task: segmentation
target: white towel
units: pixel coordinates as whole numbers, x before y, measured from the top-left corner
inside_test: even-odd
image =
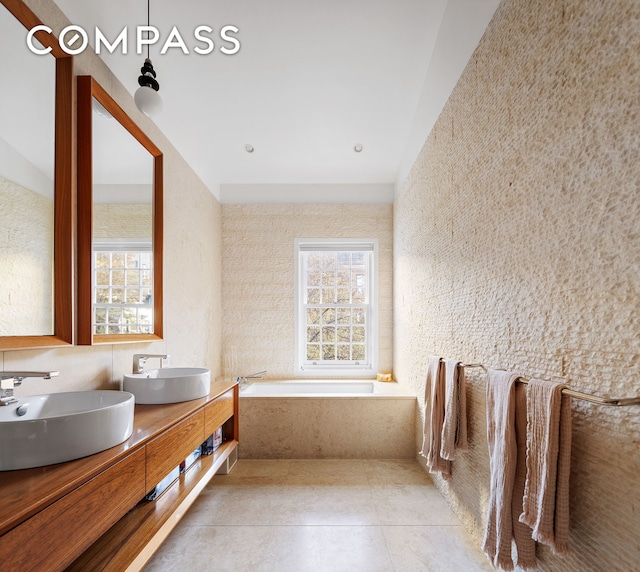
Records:
[[[426,380],[424,418],[424,438],[421,453],[426,459],[426,463],[431,473],[440,472],[444,478],[449,478],[451,462],[442,458],[440,454],[442,429],[444,420],[445,396],[445,385],[444,366],[439,356],[430,356]]]
[[[490,473],[490,492],[487,523],[482,549],[488,555],[494,566],[508,570],[513,570],[512,550],[512,539],[515,540],[518,566],[522,568],[532,568],[536,566],[535,555],[535,543],[532,539],[530,529],[518,522],[518,508],[522,503],[522,477],[525,471],[524,467],[518,467],[518,437],[524,438],[524,422],[520,419],[526,419],[526,406],[522,387],[516,391],[515,382],[518,375],[511,372],[489,370],[487,385],[487,436],[489,451]],[[524,462],[524,454],[519,457]]]
[[[440,452],[441,457],[448,460],[454,460],[456,451],[467,448],[466,388],[464,369],[458,361],[449,359],[445,363],[445,409]]]
[[[527,439],[526,462],[527,468],[523,507],[519,520],[533,528],[533,539],[548,545],[558,554],[568,553],[569,511],[569,482],[571,450],[571,415],[570,398],[562,395],[563,384],[532,379],[527,386]]]

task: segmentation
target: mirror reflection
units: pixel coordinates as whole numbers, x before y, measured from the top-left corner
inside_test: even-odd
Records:
[[[53,56],[37,56],[27,48],[25,40],[26,29],[4,6],[0,4],[0,56],[3,62],[0,98],[0,264],[2,275],[0,282],[0,336],[50,336],[54,334],[54,196],[56,61]]]
[[[106,111],[94,97],[93,102],[93,210],[92,271],[93,305],[92,324],[93,334],[150,334],[154,332],[153,313],[153,157],[129,132]]]

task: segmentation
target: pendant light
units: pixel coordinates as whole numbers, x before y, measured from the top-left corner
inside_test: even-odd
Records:
[[[149,44],[147,44],[147,56],[141,69],[141,74],[138,78],[138,83],[140,87],[136,90],[134,97],[135,104],[139,110],[148,116],[152,117],[161,113],[163,106],[162,100],[158,92],[159,88],[159,84],[156,78],[156,74],[149,56]],[[148,28],[150,25],[150,0],[147,1],[148,23]]]

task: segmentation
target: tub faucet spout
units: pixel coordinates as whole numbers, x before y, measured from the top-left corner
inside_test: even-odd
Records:
[[[266,370],[252,374],[244,376],[240,376],[236,378],[236,381],[241,384],[245,384],[251,379],[262,379],[267,372],[267,370]]]

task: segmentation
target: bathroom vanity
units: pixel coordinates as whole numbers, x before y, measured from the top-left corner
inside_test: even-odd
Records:
[[[106,451],[77,460],[39,468],[0,472],[0,489],[3,501],[0,507],[0,562],[3,570],[83,570],[139,570],[168,535],[216,472],[227,473],[237,458],[238,432],[238,387],[234,382],[212,382],[210,396],[186,402],[160,405],[135,405],[134,432],[127,441]],[[224,441],[212,455],[199,457],[190,468],[181,474],[156,500],[147,501],[143,498],[173,469],[219,428],[223,428]]]

